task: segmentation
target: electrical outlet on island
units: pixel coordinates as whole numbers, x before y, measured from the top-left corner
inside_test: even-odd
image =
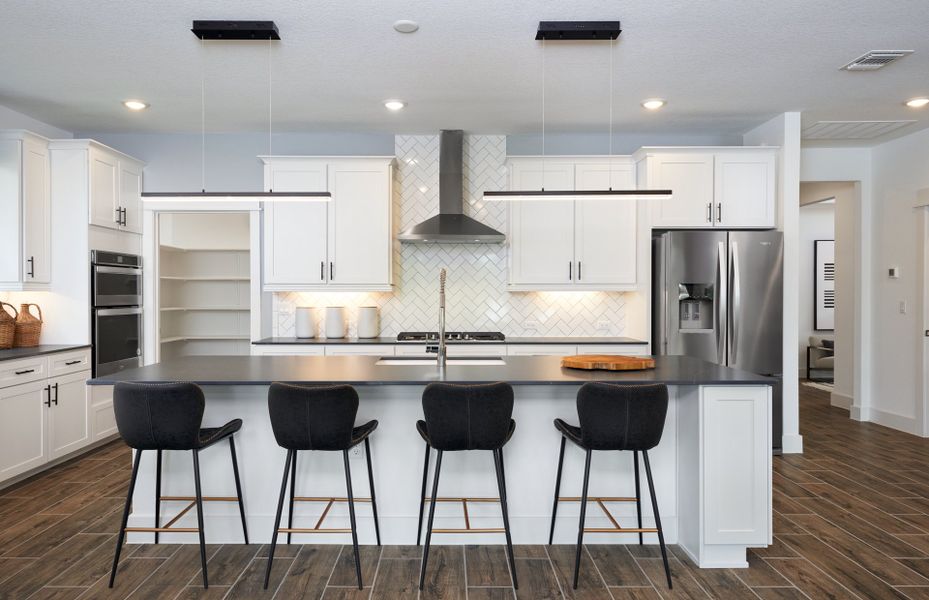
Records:
[[[350,458],[355,459],[360,459],[364,458],[364,448],[363,444],[359,444],[349,449],[349,454]]]
[[[611,321],[607,320],[600,320],[596,322],[596,330],[609,330],[613,327]]]

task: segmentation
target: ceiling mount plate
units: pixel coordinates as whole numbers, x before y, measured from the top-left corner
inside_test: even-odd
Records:
[[[191,31],[201,40],[281,40],[275,21],[241,21],[219,20],[194,20]]]
[[[614,40],[621,34],[620,21],[540,21],[535,40]]]

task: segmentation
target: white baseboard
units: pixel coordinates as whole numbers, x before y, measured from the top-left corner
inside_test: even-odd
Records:
[[[802,435],[796,434],[789,435],[785,433],[782,437],[782,453],[787,454],[803,454],[803,440]]]
[[[850,410],[853,405],[853,398],[850,396],[836,391],[832,391],[830,399],[830,404],[835,407],[841,408],[845,410]]]
[[[921,430],[918,420],[914,417],[905,416],[871,407],[868,411],[868,420],[872,422],[904,432],[919,436],[926,437]]]

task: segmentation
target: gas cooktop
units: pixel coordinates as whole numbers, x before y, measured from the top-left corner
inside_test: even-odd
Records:
[[[446,341],[467,342],[497,342],[505,340],[505,335],[500,332],[446,332],[445,337]],[[438,332],[400,332],[397,337],[397,342],[437,342],[439,338]]]

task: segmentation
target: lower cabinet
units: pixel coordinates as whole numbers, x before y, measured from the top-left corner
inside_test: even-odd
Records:
[[[577,346],[571,345],[556,344],[552,345],[533,344],[515,345],[507,345],[507,356],[572,356],[577,354]]]
[[[46,420],[47,380],[41,380],[0,389],[0,454],[0,481],[4,480],[45,464],[48,459],[48,446],[46,434]]]
[[[69,454],[89,444],[91,440],[91,431],[86,380],[91,377],[91,371],[84,371],[48,380],[48,393],[49,399],[46,406],[49,446],[49,460],[53,460]]]

